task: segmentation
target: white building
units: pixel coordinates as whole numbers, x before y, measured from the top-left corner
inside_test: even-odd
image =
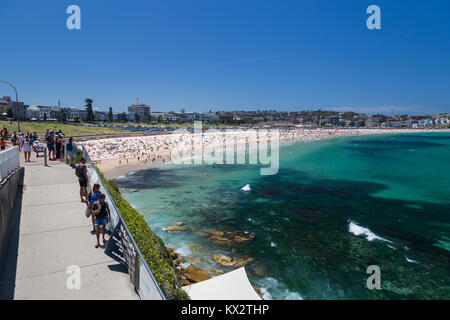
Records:
[[[50,119],[52,114],[53,108],[54,107],[48,106],[37,106],[40,110],[40,114],[39,119],[43,120],[46,119]]]
[[[27,119],[31,119],[36,118],[34,119],[40,120],[40,108],[36,105],[32,105],[26,109],[26,117]]]
[[[134,120],[130,120],[128,121],[133,121],[137,120],[142,121],[146,121],[150,115],[151,106],[143,104],[139,104],[138,98],[135,99],[135,104],[128,106],[128,113],[131,117]]]

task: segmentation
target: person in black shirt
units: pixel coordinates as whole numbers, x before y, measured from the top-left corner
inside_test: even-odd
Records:
[[[102,228],[103,244],[105,244],[106,240],[105,241],[106,226],[110,220],[110,210],[108,205],[105,200],[105,194],[100,194],[98,201],[94,202],[91,212],[95,217],[95,223],[97,243],[96,242],[95,248],[98,248],[100,245],[99,241],[100,233],[100,227]]]
[[[89,181],[86,163],[86,159],[83,157],[80,162],[76,167],[75,170],[75,174],[78,178],[80,187],[80,194],[81,202],[83,202],[87,203],[87,192],[86,188]]]

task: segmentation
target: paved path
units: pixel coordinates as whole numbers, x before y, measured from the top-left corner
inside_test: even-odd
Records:
[[[51,167],[37,166],[26,166],[23,193],[18,196],[15,219],[11,224],[11,236],[8,242],[5,262],[0,274],[0,299],[138,299],[125,268],[104,254],[104,249],[95,249],[95,236],[90,233],[92,226],[90,220],[84,216],[85,204],[80,202],[78,184],[73,169],[65,165],[58,165],[48,162]],[[69,276],[66,269],[73,264],[79,266],[81,271],[81,290],[68,290],[66,283]]]

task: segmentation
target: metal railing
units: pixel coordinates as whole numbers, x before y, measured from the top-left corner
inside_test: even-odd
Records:
[[[139,260],[139,265],[134,272],[138,272],[139,283],[137,287],[139,295],[142,300],[167,300],[155,278],[144,257],[135,241],[133,236],[129,230],[127,225],[122,216],[109,192],[101,178],[89,154],[83,145],[82,147],[83,155],[85,157],[88,170],[91,178],[89,182],[92,189],[93,183],[99,183],[103,188],[107,202],[110,207],[111,215],[111,220],[112,233],[120,221],[138,254]]]
[[[0,181],[5,178],[11,173],[15,170],[20,167],[19,154],[19,147],[15,146],[2,151],[0,151]]]

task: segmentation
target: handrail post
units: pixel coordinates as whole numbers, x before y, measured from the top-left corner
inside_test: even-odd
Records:
[[[48,166],[47,161],[47,149],[48,148],[44,147],[44,166]]]
[[[67,164],[68,164],[67,149],[67,144],[68,143],[64,142],[64,163]]]

